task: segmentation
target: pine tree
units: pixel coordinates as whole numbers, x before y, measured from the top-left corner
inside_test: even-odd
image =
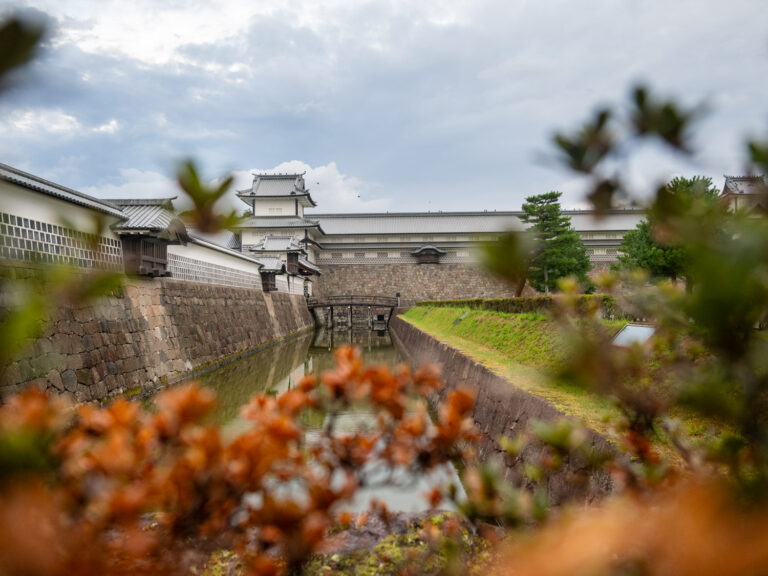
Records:
[[[587,283],[586,274],[591,265],[584,246],[578,234],[571,226],[570,217],[563,215],[559,202],[561,192],[554,192],[528,197],[522,207],[524,212],[520,220],[531,225],[527,232],[533,236],[535,243],[528,270],[528,280],[537,290],[548,292],[555,286],[558,279],[572,275],[577,277],[582,283]]]

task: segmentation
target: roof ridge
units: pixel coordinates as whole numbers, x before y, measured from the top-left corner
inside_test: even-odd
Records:
[[[16,180],[15,183],[36,191],[56,195],[50,189],[75,196],[75,200],[70,198],[65,200],[87,206],[89,202],[96,205],[90,207],[95,209],[121,218],[125,218],[119,209],[107,200],[86,194],[73,189],[40,177],[0,162],[0,171],[5,171],[10,173],[10,175],[5,175],[0,174],[0,178],[14,182],[13,178],[31,181],[30,183],[24,183]],[[45,189],[47,186],[49,190]]]
[[[104,199],[112,204],[116,204],[120,206],[165,206],[178,198],[178,196],[172,196],[174,197],[158,198],[136,198]]]

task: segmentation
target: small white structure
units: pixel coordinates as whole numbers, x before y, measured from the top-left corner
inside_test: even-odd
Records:
[[[629,323],[616,335],[612,341],[613,346],[626,347],[631,347],[635,345],[644,346],[654,334],[656,330],[653,326],[649,325]]]

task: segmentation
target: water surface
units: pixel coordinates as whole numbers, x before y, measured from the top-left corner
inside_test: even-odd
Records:
[[[333,331],[322,328],[315,332],[304,334],[222,367],[200,378],[203,384],[216,392],[219,404],[213,419],[221,426],[224,438],[232,438],[247,429],[250,423],[239,416],[240,408],[257,392],[281,393],[292,388],[307,374],[320,373],[334,366],[332,351],[337,347],[352,344],[360,348],[366,363],[394,367],[404,362],[388,331]],[[400,475],[401,486],[361,490],[351,509],[367,509],[370,498],[375,498],[386,502],[390,509],[415,512],[426,508],[423,496],[434,485],[454,481],[458,484],[455,470],[451,467],[436,472],[428,477],[414,479]],[[372,416],[364,410],[357,410],[341,415],[340,422],[345,429],[363,426],[372,421]],[[321,428],[324,418],[321,413],[304,421],[309,428]]]

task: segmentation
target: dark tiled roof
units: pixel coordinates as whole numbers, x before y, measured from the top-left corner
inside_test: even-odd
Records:
[[[262,271],[267,272],[282,272],[284,269],[284,264],[280,257],[274,256],[259,256],[258,258],[254,258],[262,265]]]
[[[43,179],[4,164],[0,164],[0,179],[10,182],[34,191],[38,192],[113,216],[123,220],[127,218],[120,209],[108,202]]]
[[[269,234],[265,236],[256,244],[249,246],[250,250],[258,252],[303,252],[306,250],[300,244],[298,239],[292,236],[274,235]]]
[[[111,199],[108,200],[111,204],[115,204],[119,206],[162,206],[170,210],[173,210],[172,202],[177,199],[177,195],[172,197],[160,198],[133,198]]]
[[[121,230],[151,230],[156,231],[166,229],[176,217],[172,212],[162,205],[143,205],[135,204],[133,205],[121,205],[122,212],[128,217],[127,221],[120,224],[117,228]]]
[[[321,275],[321,270],[316,266],[307,260],[303,258],[299,258],[298,261],[299,267],[304,269],[309,270],[317,274],[317,275]]]
[[[310,205],[316,206],[305,186],[303,174],[254,174],[254,180],[251,189],[237,191],[237,195],[242,198],[263,197],[269,198],[280,197],[302,197],[306,199]]]
[[[411,254],[416,255],[420,254],[423,252],[433,252],[442,255],[446,254],[446,252],[432,245],[426,245],[412,251],[411,250]]]
[[[765,194],[768,182],[764,176],[725,176],[725,182],[722,195],[731,194]]]

